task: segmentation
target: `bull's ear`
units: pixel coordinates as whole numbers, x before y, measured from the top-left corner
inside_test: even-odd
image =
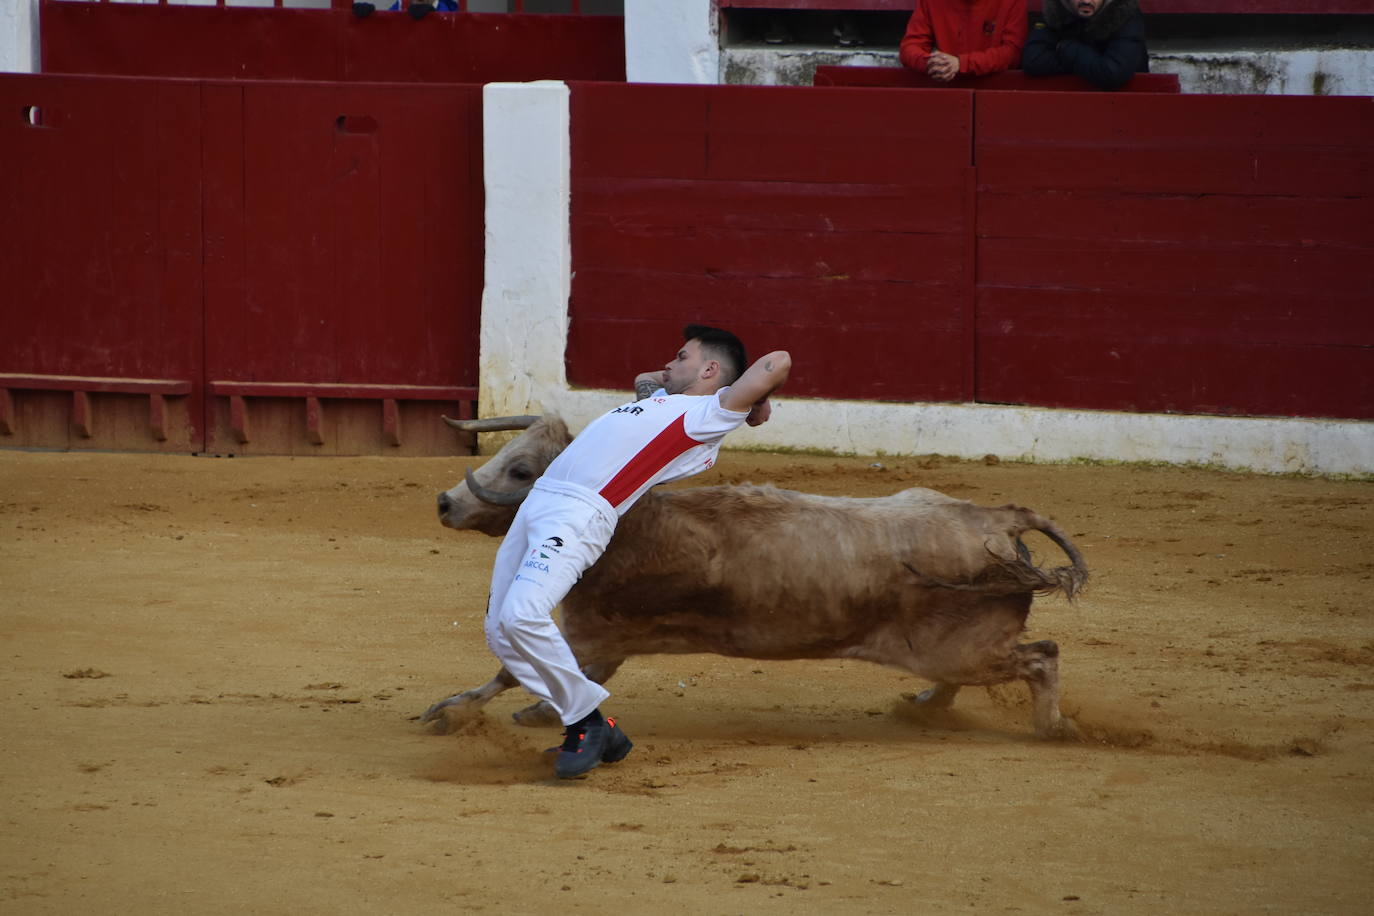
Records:
[[[528,415],[462,420],[457,420],[441,415],[445,423],[457,429],[468,432],[490,432],[523,429],[527,428],[540,419],[538,415]]]

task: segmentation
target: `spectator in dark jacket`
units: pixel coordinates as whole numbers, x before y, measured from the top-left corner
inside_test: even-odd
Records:
[[[1115,90],[1125,85],[1135,72],[1148,72],[1148,56],[1145,43],[1144,19],[1137,0],[1043,0],[1043,22],[1035,22],[1024,50],[1021,66],[1026,74],[1034,76],[1076,74],[1100,89]]]

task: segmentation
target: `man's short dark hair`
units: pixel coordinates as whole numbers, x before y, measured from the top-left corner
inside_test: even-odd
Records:
[[[687,325],[683,332],[685,341],[697,340],[706,355],[720,363],[726,386],[734,383],[744,371],[748,364],[745,347],[738,337],[729,331],[701,325]]]

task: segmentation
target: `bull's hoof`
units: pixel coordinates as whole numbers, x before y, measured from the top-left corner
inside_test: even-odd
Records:
[[[1047,740],[1053,740],[1076,741],[1081,739],[1082,735],[1075,721],[1067,717],[1060,717],[1058,721],[1046,727],[1037,728],[1037,736]]]
[[[472,699],[469,691],[458,695],[451,696],[430,706],[420,717],[420,721],[424,723],[434,722],[442,718],[446,709],[464,706],[470,703]]]
[[[527,727],[538,727],[561,726],[561,719],[557,712],[549,703],[541,701],[514,713],[512,717],[517,724]]]

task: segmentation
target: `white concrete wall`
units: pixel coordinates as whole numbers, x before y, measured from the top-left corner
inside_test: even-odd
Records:
[[[625,0],[626,79],[630,82],[661,83],[712,84],[719,82],[720,58],[717,9],[714,0]]]
[[[0,0],[0,72],[30,73],[38,71],[40,59],[37,0]]]
[[[1170,51],[1166,47],[1151,50],[1151,72],[1178,74],[1183,93],[1298,95],[1374,95],[1374,50],[1334,48],[1274,51],[1262,50]]]
[[[1374,423],[1315,420],[1283,420],[1118,413],[972,405],[875,403],[786,398],[784,389],[768,425],[731,434],[730,446],[740,448],[813,448],[853,454],[942,454],[974,458],[992,454],[1003,458],[1048,461],[1086,459],[1203,463],[1269,472],[1374,474]],[[630,397],[631,379],[618,391],[574,390],[568,386],[564,364],[571,278],[568,90],[562,83],[490,84],[484,91],[487,244],[481,339],[481,416],[558,412],[576,429]],[[679,340],[644,340],[643,366],[666,362]],[[756,350],[776,346],[776,341],[755,340]],[[804,374],[809,368],[800,363],[793,373]],[[682,314],[684,325],[696,316]]]

